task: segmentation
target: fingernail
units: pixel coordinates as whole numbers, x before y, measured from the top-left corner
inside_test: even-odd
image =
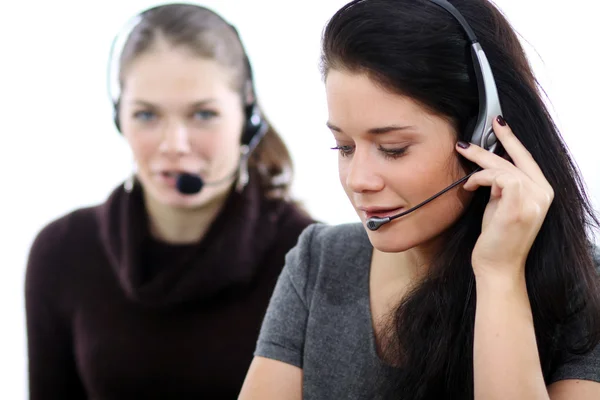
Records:
[[[496,119],[498,123],[502,126],[506,126],[506,122],[504,118],[500,115],[498,115]]]
[[[458,141],[457,144],[457,146],[463,149],[465,149],[469,148],[470,144],[470,143],[463,141]]]

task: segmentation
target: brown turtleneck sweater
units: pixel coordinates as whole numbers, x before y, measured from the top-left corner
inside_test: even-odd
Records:
[[[129,195],[119,186],[104,204],[75,211],[47,225],[38,235],[31,248],[26,277],[26,303],[28,338],[30,400],[109,399],[236,399],[253,355],[262,319],[288,249],[295,246],[299,233],[313,221],[289,202],[267,200],[262,196],[256,179],[252,179],[242,194],[232,193],[202,241],[196,245],[167,245],[150,237],[140,186]]]

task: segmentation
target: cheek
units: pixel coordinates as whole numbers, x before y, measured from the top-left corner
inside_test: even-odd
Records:
[[[342,160],[338,160],[338,174],[341,184],[345,186],[345,182],[347,174],[347,169]]]
[[[237,160],[240,153],[240,143],[241,135],[232,128],[221,127],[210,132],[203,132],[198,135],[192,144],[195,156],[208,161],[212,164],[231,164],[231,160]]]
[[[194,155],[204,159],[212,159],[219,154],[219,149],[222,153],[224,146],[218,132],[214,132],[206,133],[207,132],[198,134],[194,139],[193,137],[192,146]]]
[[[420,162],[410,162],[404,163],[400,160],[396,165],[391,164],[387,169],[389,171],[386,175],[386,185],[401,197],[413,205],[422,201],[441,190],[444,181],[442,174],[446,175],[446,172],[426,161]]]
[[[431,228],[437,232],[439,230],[444,230],[458,219],[472,198],[473,193],[463,190],[462,185],[458,185],[434,200],[423,208],[428,211],[420,214],[431,222]],[[412,195],[411,202],[413,206],[419,203],[442,191],[465,175],[461,165],[457,159],[451,159],[436,168],[430,168],[426,173],[413,175],[419,177],[421,182],[413,181],[414,187],[421,187],[422,189],[416,190],[417,196]]]
[[[459,160],[449,152],[437,152],[433,150],[422,154],[418,162],[411,161],[404,163],[400,159],[397,165],[389,168],[390,172],[387,178],[387,185],[413,206],[426,200],[443,190],[465,175]],[[456,204],[458,196],[459,201],[463,195],[458,192],[466,192],[459,187],[455,187],[434,200],[432,205],[437,204],[448,211],[456,209],[452,204]]]
[[[128,142],[134,156],[134,157],[138,163],[143,163],[148,160],[152,158],[154,154],[158,151],[159,142],[147,136],[139,135],[132,134],[127,137]]]
[[[450,142],[447,146],[440,147],[436,149],[432,149],[429,153],[430,157],[424,158],[422,162],[418,163],[414,166],[414,170],[412,174],[413,178],[417,178],[422,181],[422,186],[428,190],[435,189],[432,195],[442,190],[456,181],[463,177],[465,173],[457,155],[453,151],[453,146]]]
[[[338,161],[338,175],[340,183],[345,192],[349,195],[350,195],[351,190],[348,188],[346,183],[347,179],[348,170],[348,166],[344,159],[343,158],[338,156],[339,160]]]

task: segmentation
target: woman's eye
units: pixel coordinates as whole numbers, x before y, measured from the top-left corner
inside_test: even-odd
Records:
[[[333,150],[338,150],[340,155],[344,157],[352,154],[354,150],[354,146],[347,146],[349,145],[343,146],[338,146],[340,145],[330,148]]]
[[[149,121],[153,119],[156,116],[155,113],[154,113],[150,111],[138,111],[134,113],[134,118],[143,121]]]
[[[199,110],[194,113],[194,118],[201,120],[209,120],[217,116],[217,113],[213,111],[207,110]]]
[[[408,147],[398,148],[385,148],[381,146],[380,145],[379,150],[383,152],[386,158],[392,159],[396,159],[401,157],[405,154]]]

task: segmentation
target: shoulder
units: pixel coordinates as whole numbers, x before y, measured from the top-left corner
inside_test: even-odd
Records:
[[[81,237],[81,233],[89,230],[97,225],[96,213],[98,206],[77,209],[61,216],[49,222],[38,232],[33,241],[31,251],[40,251],[47,252],[54,248],[66,246],[68,242]]]
[[[318,281],[323,282],[340,279],[344,279],[356,268],[364,267],[363,263],[369,258],[371,249],[370,242],[362,224],[358,223],[337,225],[333,226],[321,223],[312,223],[299,236],[297,245],[286,256],[285,271],[298,290],[304,293],[305,297],[310,298],[312,289],[316,286]]]
[[[329,225],[321,223],[314,223],[309,226],[301,235],[298,242],[299,249],[305,256],[310,258],[315,264],[329,263],[336,260],[343,263],[348,261],[355,260],[357,255],[370,249],[370,244],[366,233],[361,223],[355,223],[336,225]]]
[[[567,379],[580,379],[600,382],[600,342],[595,342],[595,346],[591,346],[587,341],[599,335],[590,335],[586,334],[591,330],[586,326],[589,320],[584,316],[574,318],[571,326],[568,327],[564,341],[569,344],[569,350],[565,350],[564,356],[561,364],[557,366],[551,377],[551,382]],[[596,270],[600,275],[600,248],[592,244],[591,248]],[[586,346],[588,351],[583,351]],[[577,348],[577,350],[571,349],[571,347]]]
[[[315,223],[310,226],[311,230],[303,235],[310,239],[311,246],[314,251],[322,252],[323,249],[327,249],[328,253],[333,253],[334,257],[342,254],[348,252],[350,248],[357,247],[362,248],[368,242],[368,238],[363,226],[359,223],[352,223],[336,225],[329,225],[321,223]]]
[[[564,362],[555,369],[550,378],[550,382],[556,382],[561,380],[572,379],[587,380],[596,382],[600,382],[600,343],[598,343],[585,354],[572,354],[568,356]]]
[[[66,263],[66,256],[76,250],[80,252],[85,251],[83,247],[84,243],[89,243],[90,234],[97,235],[96,207],[88,207],[75,210],[61,216],[49,222],[37,233],[32,242],[29,252],[27,261],[26,280],[28,285],[41,280],[49,279],[54,280],[57,273],[64,272],[63,268]]]

